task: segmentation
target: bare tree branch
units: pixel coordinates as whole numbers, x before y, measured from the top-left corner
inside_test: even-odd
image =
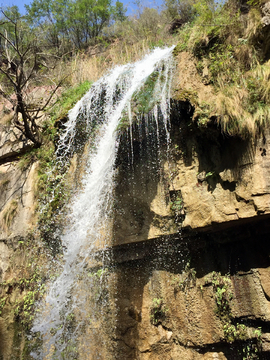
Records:
[[[33,142],[35,147],[41,146],[42,142],[41,127],[37,124],[37,120],[41,117],[51,102],[56,92],[62,84],[66,77],[62,79],[56,84],[51,92],[45,100],[43,104],[37,104],[33,107],[28,95],[31,88],[32,81],[36,83],[42,79],[42,74],[39,74],[39,64],[43,66],[47,69],[55,68],[57,62],[60,58],[56,55],[40,51],[36,41],[36,37],[31,34],[31,29],[27,27],[22,18],[16,17],[14,19],[2,10],[1,12],[5,19],[0,21],[0,25],[4,27],[0,32],[0,38],[3,42],[3,52],[4,58],[0,66],[0,72],[4,77],[6,81],[4,86],[8,88],[8,92],[0,87],[0,94],[12,104],[14,110],[13,125],[22,133],[24,137]],[[7,93],[13,90],[14,94],[14,99]],[[54,59],[53,64],[49,64],[50,59]]]

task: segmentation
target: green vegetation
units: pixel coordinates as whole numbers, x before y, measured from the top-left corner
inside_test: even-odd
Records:
[[[207,102],[191,102],[195,107],[194,118],[200,126],[205,126],[214,119],[219,123],[223,131],[233,135],[239,135],[243,137],[258,135],[265,127],[269,125],[270,113],[269,76],[270,72],[270,64],[266,55],[268,47],[266,41],[268,30],[262,26],[260,10],[261,2],[248,2],[245,13],[241,13],[238,2],[231,0],[224,4],[201,1],[192,5],[196,15],[192,17],[192,21],[183,26],[179,32],[179,41],[174,51],[176,56],[183,51],[188,51],[195,57],[198,73],[202,75],[202,80],[213,86],[214,92],[213,98]]]
[[[192,287],[196,285],[196,270],[190,266],[190,261],[187,261],[184,271],[184,278],[179,282],[179,286],[181,290],[185,291],[188,288]]]
[[[30,329],[32,325],[32,322],[34,318],[35,310],[35,304],[38,299],[41,298],[45,291],[45,284],[41,284],[41,280],[40,275],[38,267],[33,275],[30,279],[20,279],[18,285],[23,288],[26,293],[22,299],[16,301],[14,314],[24,327],[26,329]]]
[[[107,288],[108,282],[109,272],[108,268],[102,268],[100,269],[99,269],[95,272],[89,272],[88,275],[91,284],[92,292],[91,297],[92,295],[94,303],[98,305],[106,303],[108,300],[108,286]]]
[[[97,39],[102,33],[103,28],[113,20],[124,20],[125,16],[125,10],[122,2],[116,1],[114,6],[110,0],[78,0],[74,1],[70,0],[33,0],[31,4],[26,6],[28,21],[33,25],[43,30],[44,34],[43,36],[47,37],[47,41],[53,45],[57,50],[62,51],[62,48],[69,48],[71,43],[75,49],[83,49],[91,43],[95,43]]]
[[[89,89],[91,84],[87,81],[74,88],[70,88],[63,92],[51,110],[51,116],[42,124],[43,146],[37,149],[32,149],[21,157],[18,166],[21,170],[25,169],[34,162],[38,162],[38,178],[35,189],[38,200],[38,225],[40,232],[40,236],[54,253],[59,252],[59,244],[58,239],[55,235],[56,230],[63,216],[62,210],[70,195],[70,186],[67,181],[68,160],[66,165],[62,164],[57,164],[55,154],[55,143],[57,134],[57,130],[56,126],[67,116],[67,113],[72,107]]]
[[[217,307],[216,311],[223,323],[223,327],[224,337],[227,342],[231,344],[235,342],[241,342],[241,345],[238,350],[244,360],[253,359],[258,359],[261,348],[261,341],[262,332],[260,327],[256,328],[248,328],[245,324],[235,323],[231,311],[231,302],[233,299],[231,279],[228,274],[223,276],[218,272],[213,272],[208,279],[207,282],[212,284],[214,293],[214,297]]]
[[[77,85],[76,87],[70,87],[66,89],[66,90],[62,92],[61,96],[50,111],[50,113],[51,121],[53,122],[61,120],[66,117],[69,110],[73,108],[73,107],[83,96],[90,88],[92,83],[89,81],[85,81]]]
[[[8,274],[8,280],[4,281],[0,283],[1,291],[3,295],[0,302],[0,316],[6,309],[10,312],[12,306],[15,322],[21,326],[22,326],[22,330],[27,332],[31,328],[35,310],[35,302],[40,299],[44,293],[46,276],[42,267],[44,261],[47,255],[44,251],[41,255],[39,245],[36,244],[33,236],[29,235],[27,241],[18,241],[18,249],[14,254],[10,261],[10,268]],[[14,276],[10,277],[9,272]]]
[[[170,206],[171,210],[174,215],[175,219],[175,222],[180,225],[181,225],[182,222],[184,218],[185,214],[183,206],[183,202],[182,195],[180,190],[176,191],[172,191],[170,194]],[[174,150],[177,151],[177,148]]]
[[[161,75],[162,71],[154,71],[147,79],[141,89],[133,95],[132,102],[132,109],[135,113],[136,115],[140,115],[147,114],[153,108],[157,101],[156,99],[155,92],[154,92],[158,81],[162,81],[162,77]]]
[[[123,111],[122,117],[118,126],[118,130],[123,130],[127,129],[130,125],[130,120],[133,124],[135,122],[139,123],[142,119],[144,115],[148,114],[159,102],[159,97],[162,86],[164,86],[165,76],[164,76],[162,68],[158,68],[148,77],[141,88],[136,92],[132,96],[130,108],[132,109],[132,113],[130,115],[131,119],[129,119],[128,108]]]
[[[66,165],[57,163],[55,155],[54,143],[57,132],[55,126],[61,119],[67,115],[68,110],[89,90],[90,82],[86,82],[73,89],[69,89],[63,93],[52,110],[50,119],[44,123],[44,129],[43,133],[46,138],[46,147],[45,145],[39,149],[35,150],[35,156],[39,163],[38,174],[37,191],[39,202],[39,216],[38,223],[42,238],[54,252],[58,250],[59,244],[58,239],[55,235],[55,230],[60,225],[60,221],[63,217],[63,208],[67,201],[71,193],[70,186],[67,181],[68,160]]]
[[[196,270],[190,266],[190,260],[187,260],[185,267],[181,275],[174,276],[172,282],[173,287],[174,285],[174,291],[176,294],[179,290],[184,291],[188,290],[193,287],[196,286]]]
[[[151,308],[150,311],[150,320],[152,324],[156,326],[162,322],[165,319],[167,311],[168,311],[167,307],[166,307],[162,298],[154,298],[152,302]]]
[[[6,305],[7,297],[5,296],[6,297],[2,297],[0,301],[0,317],[2,315],[2,311],[5,305]]]
[[[233,299],[231,280],[228,274],[223,276],[219,273],[215,272],[213,272],[210,277],[208,281],[212,284],[214,292],[215,301],[217,306],[217,312],[218,316],[219,316],[226,321],[229,321],[231,317],[230,301]]]

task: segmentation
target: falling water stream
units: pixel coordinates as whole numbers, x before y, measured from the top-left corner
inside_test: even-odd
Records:
[[[142,60],[135,63],[117,67],[93,85],[89,91],[75,106],[69,113],[69,119],[60,138],[57,152],[58,162],[64,162],[66,157],[70,157],[80,145],[80,137],[92,139],[84,177],[80,192],[76,194],[70,206],[67,229],[61,238],[64,250],[63,263],[59,276],[50,285],[33,327],[33,332],[38,332],[43,340],[43,345],[41,351],[32,353],[33,357],[39,359],[62,359],[61,354],[68,344],[63,339],[66,319],[76,312],[77,324],[72,330],[71,338],[77,338],[80,330],[80,321],[84,316],[84,306],[87,296],[81,289],[81,284],[78,279],[83,278],[85,270],[91,261],[91,256],[96,248],[109,246],[110,233],[111,203],[114,186],[115,164],[119,143],[121,122],[125,113],[128,118],[129,125],[125,131],[129,131],[130,143],[132,147],[132,124],[134,117],[132,106],[132,99],[143,87],[149,77],[155,71],[157,75],[154,88],[151,94],[152,107],[150,113],[158,133],[161,123],[169,144],[168,118],[170,109],[169,102],[170,83],[173,66],[172,53],[173,48],[156,49]],[[94,128],[97,129],[95,138],[90,138]],[[150,122],[148,114],[146,121]],[[83,137],[78,131],[83,131]]]

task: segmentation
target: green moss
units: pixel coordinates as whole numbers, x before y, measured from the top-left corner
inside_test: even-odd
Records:
[[[76,86],[78,87],[71,87],[67,89],[63,92],[54,106],[50,113],[51,119],[53,122],[58,121],[66,117],[66,116],[68,112],[82,97],[90,88],[92,83],[88,81],[86,81]]]
[[[151,74],[147,79],[143,85],[138,91],[133,94],[131,101],[131,107],[132,111],[131,118],[132,116],[131,123],[139,122],[143,115],[148,114],[159,102],[158,98],[160,93],[160,86],[164,86],[163,85],[165,79],[161,69],[158,69]],[[127,129],[130,125],[130,121],[128,111],[127,109],[124,109],[121,119],[118,126],[118,130],[123,131]]]
[[[137,114],[147,114],[153,107],[156,102],[154,91],[156,83],[160,76],[160,75],[159,71],[154,71],[147,79],[141,89],[134,94],[131,101],[132,103],[132,107],[133,111]]]

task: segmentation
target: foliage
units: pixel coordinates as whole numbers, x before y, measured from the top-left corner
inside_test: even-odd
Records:
[[[3,296],[0,300],[0,317],[2,315],[2,311],[6,304],[7,299],[6,295],[4,298]]]
[[[126,53],[128,56],[124,62],[132,61],[132,59],[128,53],[132,53],[132,48],[136,43],[136,47],[140,47],[147,51],[157,46],[163,46],[174,41],[169,35],[167,27],[168,19],[164,12],[158,12],[158,10],[153,8],[144,7],[134,15],[128,17],[123,21],[117,21],[106,29],[104,34],[108,39],[112,38],[117,39],[116,44],[120,45],[119,50],[122,53]]]
[[[246,325],[237,323],[235,326],[231,323],[226,323],[223,328],[226,341],[231,344],[235,342],[242,342],[243,345],[239,348],[238,352],[242,359],[245,360],[259,359],[260,357],[262,338],[261,340],[262,332],[260,327],[253,329],[248,329]]]
[[[124,25],[130,29],[129,31],[132,32],[137,39],[145,39],[149,37],[158,38],[158,36],[161,31],[162,27],[161,25],[164,20],[160,14],[158,13],[157,9],[152,8],[144,7],[143,11],[139,15],[129,18]]]
[[[105,303],[108,299],[108,289],[107,285],[108,281],[109,271],[107,268],[101,268],[94,272],[90,272],[88,275],[89,279],[91,279],[92,287],[92,295],[96,304]]]
[[[193,22],[182,27],[179,32],[179,41],[174,51],[175,55],[182,51],[189,51],[196,57],[198,72],[202,75],[203,69],[207,69],[207,79],[202,79],[213,86],[215,90],[216,101],[208,104],[202,104],[199,100],[195,106],[194,120],[195,118],[199,126],[207,126],[210,118],[213,114],[223,130],[231,135],[240,135],[244,137],[257,134],[269,124],[270,117],[269,86],[268,75],[270,67],[269,62],[265,61],[265,57],[262,45],[257,45],[262,41],[262,26],[259,8],[259,2],[248,2],[248,14],[241,13],[238,2],[232,0],[225,3],[215,3],[204,0],[193,4],[196,14]]]
[[[45,252],[44,252],[38,256],[39,246],[33,236],[29,234],[27,240],[18,242],[18,247],[16,252],[10,260],[10,267],[14,267],[13,272],[13,276],[7,280],[0,283],[1,289],[5,296],[2,297],[0,303],[0,311],[4,311],[6,307],[12,306],[14,313],[14,317],[17,323],[22,325],[24,330],[28,331],[31,328],[34,317],[36,301],[44,294],[45,288],[45,279],[44,270],[42,270],[42,262],[46,256]],[[13,297],[15,293],[17,297]],[[20,261],[18,263],[18,257]]]
[[[53,46],[59,50],[63,47],[67,49],[72,42],[74,48],[78,49],[82,49],[98,38],[101,34],[104,27],[109,24],[112,19],[118,19],[123,20],[125,17],[125,10],[122,3],[117,1],[114,7],[110,0],[78,0],[74,1],[70,0],[35,0],[29,5],[25,5],[28,12],[28,18],[36,27],[38,26],[45,32],[47,39]]]
[[[38,287],[36,283],[40,276],[34,274],[34,276],[30,279],[21,279],[19,283],[21,287],[24,285],[23,282],[25,282],[25,286],[26,293],[22,299],[23,300],[17,300],[14,314],[20,321],[26,329],[30,329],[34,316],[35,302],[44,294],[45,290],[45,284],[43,284]]]
[[[162,298],[154,298],[152,301],[152,303],[150,311],[150,320],[152,324],[156,326],[162,322],[165,318],[168,310],[166,307]]]
[[[230,318],[231,314],[230,313],[230,301],[232,300],[233,296],[231,289],[231,281],[229,275],[222,276],[220,273],[214,272],[213,272],[211,276],[210,280],[213,286],[214,294],[217,307],[217,312],[219,316],[227,318]]]
[[[145,81],[141,87],[133,94],[131,100],[130,105],[126,106],[126,107],[122,113],[122,116],[117,129],[122,131],[129,127],[131,123],[140,122],[143,117],[156,110],[159,104],[160,94],[161,89],[164,90],[166,78],[162,65],[159,65]],[[129,110],[132,109],[132,112]]]
[[[132,102],[133,103],[132,108],[136,114],[147,114],[153,107],[155,103],[155,96],[154,91],[158,80],[159,80],[160,76],[160,72],[157,70],[152,73],[147,79],[142,87],[133,95]]]
[[[58,121],[64,118],[67,114],[70,109],[77,103],[79,99],[81,99],[84,94],[89,90],[91,86],[91,82],[87,81],[85,81],[75,86],[77,87],[70,87],[63,91],[60,98],[57,100],[54,106],[51,110],[50,113],[52,123],[53,122]]]
[[[247,330],[246,326],[243,324],[238,324],[234,325],[230,323],[226,323],[223,328],[225,338],[227,342],[232,343],[237,340],[247,340],[248,337]]]
[[[184,271],[182,279],[179,283],[179,286],[180,290],[184,291],[188,288],[192,287],[196,285],[196,270],[190,266],[190,261],[187,261]]]
[[[196,0],[165,0],[164,4],[166,12],[168,13],[171,19],[175,19],[180,18],[183,24],[184,23],[189,22],[193,20],[196,15],[196,10],[194,5],[196,4]]]
[[[258,358],[258,354],[261,350],[261,340],[262,332],[260,327],[253,329],[249,328],[244,324],[235,323],[231,311],[231,300],[233,299],[233,295],[231,289],[231,280],[228,274],[223,276],[217,272],[213,272],[209,278],[208,278],[207,282],[212,284],[214,292],[214,296],[217,307],[217,313],[221,320],[223,324],[223,329],[224,337],[227,342],[231,344],[235,342],[239,342],[242,344],[239,351],[243,359],[247,360],[256,359]]]
[[[176,223],[181,224],[184,218],[184,214],[183,201],[181,191],[174,191],[170,193],[170,207],[174,215]]]

